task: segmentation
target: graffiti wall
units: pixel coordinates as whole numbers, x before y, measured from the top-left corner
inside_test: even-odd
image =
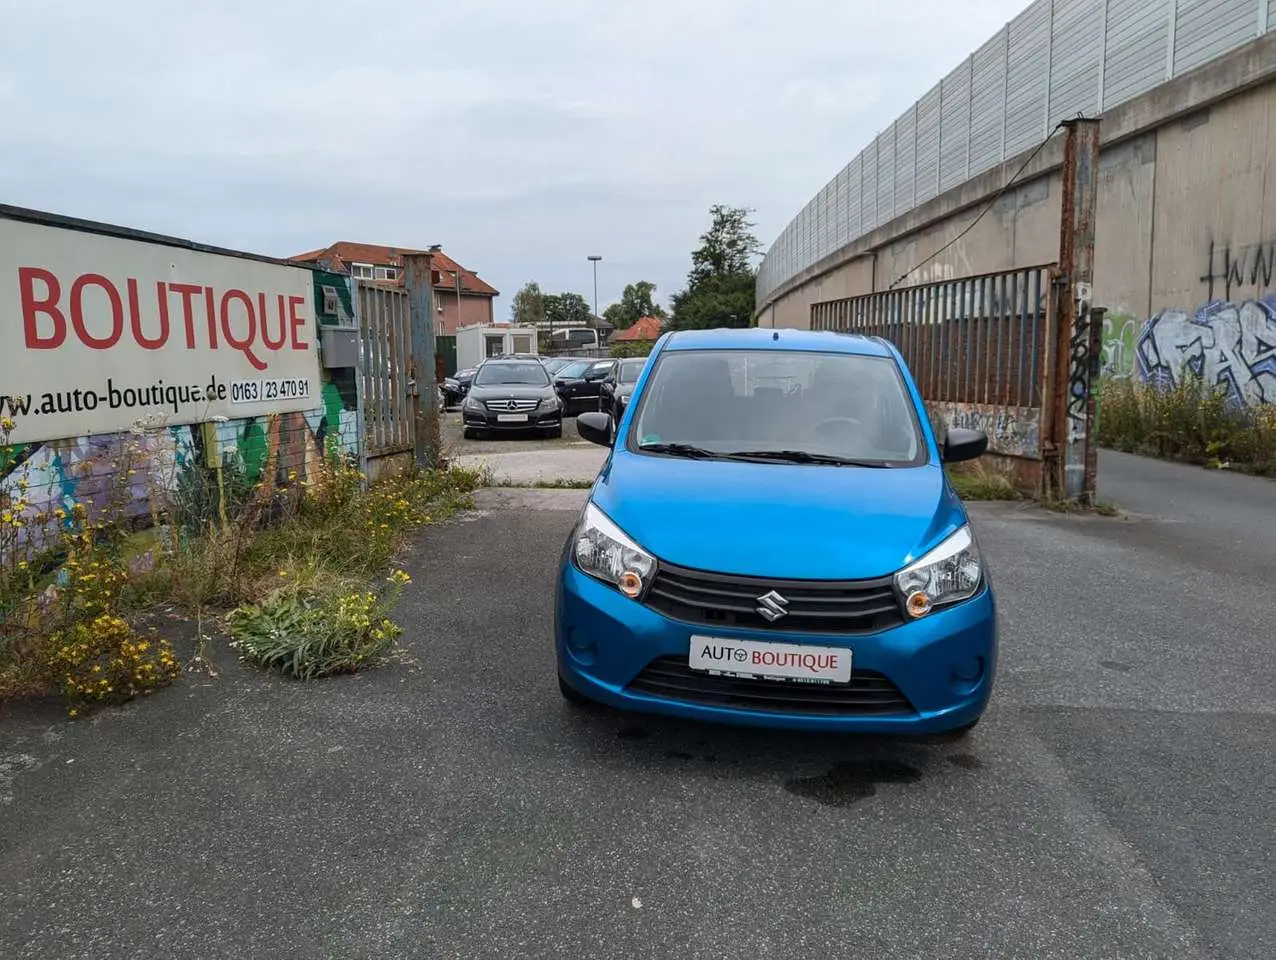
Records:
[[[989,437],[989,450],[1002,455],[1030,459],[1039,459],[1041,455],[1040,408],[963,403],[930,403],[928,407],[933,422],[942,437],[942,430],[954,428],[978,429]]]
[[[1101,369],[1104,376],[1119,379],[1127,379],[1135,374],[1135,352],[1143,321],[1125,312],[1113,311],[1104,314],[1103,322]]]
[[[1276,294],[1259,299],[1236,302],[1214,299],[1192,313],[1176,309],[1167,309],[1152,317],[1144,326],[1138,338],[1135,353],[1138,375],[1144,382],[1172,387],[1189,374],[1224,388],[1231,403],[1236,406],[1276,403]]]
[[[7,512],[30,519],[20,541],[34,546],[42,534],[41,516],[69,523],[79,506],[91,517],[104,515],[143,518],[150,514],[155,501],[192,481],[216,463],[254,484],[270,471],[280,480],[312,474],[325,455],[358,456],[359,447],[356,387],[352,370],[325,371],[319,406],[307,411],[183,426],[140,426],[128,432],[76,437],[0,447],[0,503]],[[344,277],[317,272],[314,279],[315,313],[321,324],[350,319],[353,309]]]

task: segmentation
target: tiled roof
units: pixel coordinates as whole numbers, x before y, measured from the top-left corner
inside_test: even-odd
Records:
[[[662,332],[662,321],[659,317],[645,316],[640,318],[631,326],[615,334],[612,338],[612,342],[643,341],[653,341],[658,340]]]
[[[355,262],[382,266],[399,265],[402,254],[425,253],[429,251],[379,245],[342,241],[325,248],[297,255],[289,259],[300,262],[328,262],[330,268],[339,272]],[[441,273],[438,289],[456,290],[455,271],[460,271],[462,293],[496,297],[500,293],[489,284],[482,280],[472,271],[462,267],[440,250],[432,254],[433,268]]]

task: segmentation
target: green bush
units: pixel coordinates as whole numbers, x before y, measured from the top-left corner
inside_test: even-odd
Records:
[[[1100,413],[1097,436],[1100,445],[1129,452],[1219,467],[1235,467],[1261,474],[1276,475],[1276,406],[1262,405],[1243,407],[1229,400],[1225,389],[1196,377],[1186,377],[1173,387],[1158,387],[1126,380],[1105,380],[1100,387]]]
[[[309,679],[356,671],[382,656],[402,631],[389,617],[404,585],[412,581],[404,571],[396,571],[387,578],[387,587],[381,591],[353,589],[349,584],[332,582],[295,583],[279,588],[257,603],[239,607],[226,618],[236,648],[244,659],[262,666],[276,668],[296,679]]]

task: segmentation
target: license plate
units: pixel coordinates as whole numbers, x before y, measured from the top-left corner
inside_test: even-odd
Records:
[[[518,413],[514,414],[498,414],[496,418],[498,422],[527,422],[528,418],[528,414],[524,413]]]
[[[850,681],[852,666],[852,651],[846,648],[735,640],[700,636],[692,636],[688,664],[691,669],[738,677],[756,677],[820,683],[846,683]]]

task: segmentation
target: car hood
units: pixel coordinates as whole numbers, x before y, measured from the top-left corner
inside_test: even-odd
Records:
[[[552,388],[548,385],[507,384],[509,385],[472,385],[468,395],[478,401],[517,398],[540,399],[552,394]]]
[[[814,465],[758,464],[639,455],[617,448],[601,475],[593,493],[594,502],[639,544],[667,563],[706,571],[780,579],[864,579],[890,575],[921,556],[966,521],[964,508],[948,487],[940,466],[881,469]]]

